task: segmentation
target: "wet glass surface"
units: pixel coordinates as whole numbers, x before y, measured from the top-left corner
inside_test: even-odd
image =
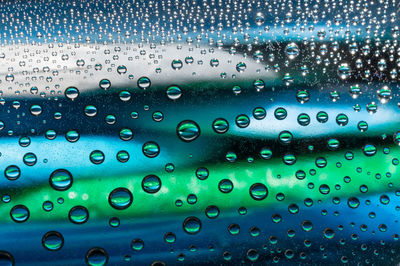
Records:
[[[3,175],[0,181],[0,265],[323,265],[398,265],[400,192],[399,162],[400,128],[399,88],[400,54],[400,1],[286,1],[231,0],[155,1],[70,0],[66,1],[4,1],[0,3],[0,169]]]

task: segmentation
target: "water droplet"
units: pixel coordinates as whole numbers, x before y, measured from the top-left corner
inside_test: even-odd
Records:
[[[215,58],[213,59],[211,59],[210,62],[210,66],[215,67],[217,67],[219,64],[219,60]]]
[[[91,105],[87,105],[84,109],[84,111],[85,115],[89,117],[93,117],[97,115],[97,108],[95,106]]]
[[[181,60],[177,59],[176,59],[172,61],[171,65],[174,70],[180,70],[183,66],[183,62]]]
[[[380,202],[384,205],[385,205],[389,204],[390,200],[390,199],[387,195],[383,194],[385,195],[381,195],[380,200]]]
[[[89,157],[91,162],[94,164],[100,164],[104,162],[105,158],[105,156],[103,152],[99,150],[96,150],[91,152]]]
[[[105,122],[110,125],[112,125],[116,123],[116,117],[114,115],[110,114],[111,115],[107,115],[105,118]]]
[[[155,175],[149,175],[145,177],[144,177],[142,181],[142,187],[145,192],[150,193],[155,193],[159,191],[161,187],[161,181],[159,177]]]
[[[289,59],[293,59],[297,57],[300,53],[300,50],[297,44],[293,42],[287,45],[285,49],[285,52]]]
[[[240,73],[244,72],[246,68],[246,64],[242,62],[239,62],[236,66],[236,70]]]
[[[392,93],[391,89],[387,86],[385,85],[377,91],[378,97],[381,103],[387,103],[392,97]]]
[[[254,81],[253,84],[254,88],[258,91],[260,91],[264,89],[265,87],[265,82],[263,81],[264,80],[258,79]]]
[[[396,132],[393,136],[394,143],[400,146],[400,131]]]
[[[20,177],[21,173],[20,168],[18,166],[14,165],[10,165],[5,169],[4,174],[7,179],[11,181],[17,180]]]
[[[361,121],[357,124],[357,128],[362,132],[364,132],[368,130],[368,126],[367,122],[363,121]]]
[[[326,123],[328,120],[328,114],[326,112],[322,111],[318,112],[316,117],[318,122],[321,123]]]
[[[256,15],[255,19],[255,23],[259,26],[262,26],[260,25],[264,24],[265,20],[265,17],[263,13],[259,12]]]
[[[265,159],[266,160],[270,159],[271,157],[272,159],[272,150],[269,148],[265,147],[261,149],[260,154],[261,158]]]
[[[70,99],[71,100],[76,100],[74,99],[78,98],[79,94],[79,90],[75,87],[69,87],[65,90],[65,94],[66,98]]]
[[[70,221],[75,224],[83,224],[87,222],[89,218],[89,213],[86,207],[82,206],[75,206],[69,211],[69,215],[68,216]]]
[[[310,119],[309,115],[305,113],[302,113],[298,115],[297,119],[298,123],[302,126],[306,126],[309,125],[310,121]]]
[[[201,132],[200,133],[200,128],[196,122],[189,120],[185,120],[181,122],[180,122],[177,127],[177,134],[180,139],[186,142],[190,142],[193,141],[199,137]]]
[[[211,219],[214,219],[218,217],[220,213],[220,211],[218,207],[214,205],[210,205],[212,206],[208,206],[205,211],[206,216]]]
[[[201,167],[196,170],[196,177],[201,180],[204,180],[208,178],[209,174],[209,173],[208,169],[204,167]]]
[[[176,239],[176,235],[174,233],[170,232],[169,232],[165,234],[164,237],[164,241],[169,244],[171,244],[175,243]]]
[[[228,179],[224,179],[220,181],[218,185],[219,190],[223,193],[228,193],[232,191],[233,189],[233,183]]]
[[[72,130],[68,131],[65,135],[65,139],[66,137],[67,141],[72,142],[72,143],[78,141],[80,137],[80,134],[75,130]]]
[[[266,110],[262,107],[258,107],[253,110],[253,116],[255,119],[260,120],[264,119],[266,116]]]
[[[284,107],[280,107],[276,109],[275,108],[274,114],[275,118],[279,120],[282,120],[286,118],[287,117],[287,113],[286,109],[282,108]]]
[[[349,198],[347,202],[349,207],[353,209],[357,208],[360,204],[360,200],[359,202],[358,198],[354,197],[350,197],[352,198]]]
[[[99,87],[102,89],[106,90],[110,88],[111,86],[111,82],[107,79],[102,79],[99,83]]]
[[[344,80],[349,78],[351,73],[351,69],[349,65],[350,64],[345,63],[341,63],[343,64],[340,64],[338,68],[337,73],[340,78]]]
[[[132,194],[128,189],[121,187],[114,189],[109,195],[108,199],[110,206],[118,210],[122,210],[127,208],[132,204],[133,198]]]
[[[50,251],[57,251],[61,249],[63,247],[64,243],[64,239],[62,235],[58,232],[54,231],[50,231],[45,234],[42,239],[42,243],[43,247]]]
[[[173,85],[173,86],[168,87],[166,93],[167,93],[167,97],[172,100],[176,100],[180,98],[182,96],[182,92],[180,88],[177,86]]]
[[[109,257],[107,253],[103,248],[96,247],[91,249],[86,253],[85,259],[88,266],[103,266],[107,264],[109,259]]]
[[[71,187],[73,182],[73,178],[70,172],[64,169],[60,169],[53,171],[51,175],[50,174],[49,182],[52,188],[59,191],[63,191],[67,190]]]
[[[131,129],[127,128],[124,128],[120,130],[119,135],[121,139],[121,140],[126,141],[128,141],[132,139],[133,137],[133,133]]]
[[[140,251],[144,248],[144,244],[143,240],[139,239],[134,239],[133,241],[132,239],[131,245],[131,249],[134,251]]]
[[[48,212],[52,210],[53,210],[54,205],[53,204],[51,201],[47,201],[43,202],[43,203],[42,207],[44,211]]]
[[[237,126],[240,128],[245,128],[250,124],[250,120],[248,116],[243,114],[237,116],[235,121]]]
[[[42,114],[43,110],[41,106],[40,105],[34,104],[35,105],[31,105],[30,109],[30,113],[35,116],[40,116],[38,115]]]
[[[15,266],[15,261],[13,256],[9,252],[1,250],[0,253],[0,265],[3,266]]]
[[[291,165],[295,164],[297,159],[296,158],[294,154],[290,153],[286,153],[283,157],[283,159],[282,157],[284,163],[287,165]]]
[[[351,94],[352,98],[356,99],[358,96],[362,94],[361,87],[357,84],[350,86],[349,92],[350,90],[350,96]]]
[[[279,133],[278,139],[280,143],[286,145],[290,144],[293,138],[293,134],[292,136],[291,132],[287,131],[283,131]]]
[[[229,123],[223,118],[219,118],[215,119],[212,125],[213,129],[216,133],[222,134],[227,132],[229,128]]]
[[[142,77],[138,79],[137,83],[138,87],[144,90],[148,89],[151,85],[151,82],[149,78],[145,77]]]
[[[328,185],[324,184],[322,184],[321,186],[320,184],[319,190],[321,194],[325,195],[329,194],[330,190],[330,187]]]
[[[268,194],[268,190],[266,186],[264,184],[260,183],[255,183],[250,187],[249,192],[251,196],[254,200],[262,200],[266,198]]]
[[[13,207],[10,212],[10,215],[13,221],[17,223],[21,223],[26,221],[29,219],[30,213],[29,209],[24,205],[17,205]]]
[[[296,95],[296,97],[297,101],[301,103],[302,104],[303,104],[309,101],[310,97],[310,96],[307,90],[299,90]]]
[[[305,232],[309,232],[313,229],[313,225],[310,221],[306,220],[302,222],[301,227]]]
[[[119,97],[121,101],[126,102],[130,100],[131,98],[131,93],[128,91],[122,90],[124,91],[122,91],[119,93]]]
[[[159,148],[158,144],[152,141],[148,141],[150,142],[147,142],[143,145],[142,150],[143,153],[146,157],[153,158],[158,156],[160,152],[160,148]]]
[[[377,151],[377,150],[376,146],[375,146],[371,144],[366,144],[362,149],[364,154],[369,157],[375,155]]]
[[[109,220],[109,224],[111,227],[116,228],[120,226],[120,219],[117,217],[111,217]]]
[[[324,168],[327,164],[327,160],[323,157],[318,157],[315,161],[316,166],[319,168]]]
[[[123,150],[122,150],[118,152],[116,158],[117,156],[117,160],[122,163],[124,163],[128,161],[130,156],[129,157],[129,153],[127,151]]]
[[[344,114],[338,114],[336,118],[336,121],[339,126],[346,126],[348,123],[348,117]]]
[[[186,233],[191,234],[198,234],[201,229],[201,223],[200,219],[197,218],[192,216],[185,219],[183,223],[183,228]]]
[[[326,228],[325,230],[324,228],[323,235],[326,239],[333,239],[335,235],[335,234],[334,230],[330,228]]]
[[[373,114],[377,112],[378,107],[376,103],[374,102],[370,102],[372,103],[368,103],[366,107],[367,111],[371,114]]]
[[[230,224],[228,227],[228,232],[232,235],[238,235],[240,232],[240,226],[237,224]]]
[[[297,214],[299,212],[299,208],[298,205],[294,204],[290,204],[288,207],[288,211],[292,214]]]
[[[246,255],[249,260],[253,262],[257,261],[259,257],[259,254],[257,250],[253,249],[249,249]]]

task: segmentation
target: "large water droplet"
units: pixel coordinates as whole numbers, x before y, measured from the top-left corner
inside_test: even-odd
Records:
[[[49,182],[52,188],[59,191],[64,191],[68,189],[72,186],[73,180],[73,178],[70,172],[64,169],[59,169],[57,170],[56,170],[50,175]]]
[[[29,219],[30,213],[29,209],[24,205],[16,205],[11,209],[10,214],[11,217],[14,222],[21,223],[26,221]]]
[[[197,218],[192,216],[185,219],[183,223],[183,228],[186,233],[191,234],[198,234],[201,229],[201,223],[200,219]]]
[[[77,224],[82,224],[88,221],[89,217],[89,213],[86,207],[82,206],[75,206],[69,211],[69,215],[68,216],[71,222]]]
[[[145,177],[144,177],[142,181],[142,187],[145,192],[150,193],[155,193],[159,191],[161,187],[161,181],[159,177],[155,175],[149,175]]]
[[[260,183],[255,183],[250,187],[249,192],[252,198],[256,200],[262,200],[266,198],[268,194],[268,190],[266,186],[264,184]]]
[[[91,249],[86,253],[85,261],[86,260],[87,265],[94,266],[103,266],[107,264],[109,259],[108,253],[102,248],[96,247]]]
[[[50,251],[56,251],[60,250],[63,246],[64,242],[64,238],[63,238],[62,234],[56,231],[50,231],[45,234],[42,239],[42,243],[43,247]]]
[[[200,128],[196,122],[190,120],[187,120],[180,122],[177,127],[177,131],[178,137],[182,140],[186,142],[190,142],[195,140],[196,139],[200,136]]]
[[[118,210],[122,210],[127,208],[132,204],[133,198],[132,194],[128,189],[121,187],[113,190],[109,195],[108,199],[110,206]]]

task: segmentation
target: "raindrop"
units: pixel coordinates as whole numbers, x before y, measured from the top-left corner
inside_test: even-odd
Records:
[[[107,264],[109,259],[109,257],[107,253],[103,248],[96,247],[91,249],[86,253],[85,260],[87,265],[92,266],[103,266]]]
[[[73,178],[70,172],[64,169],[60,169],[53,171],[51,175],[50,174],[49,182],[52,188],[59,191],[63,191],[67,190],[71,187],[73,182]]]
[[[219,208],[217,206],[211,205],[206,208],[205,213],[208,218],[213,219],[217,218],[219,216],[220,212]]]
[[[89,157],[91,162],[94,164],[100,164],[104,162],[105,158],[105,156],[103,152],[99,150],[96,150],[91,152]]]
[[[145,77],[142,77],[138,79],[137,83],[138,87],[144,90],[149,88],[151,86],[151,82],[149,78]]]
[[[18,166],[14,165],[10,165],[5,169],[4,174],[7,179],[11,181],[17,180],[20,177],[21,173],[20,168]]]
[[[180,88],[177,86],[173,85],[173,86],[168,87],[166,93],[167,93],[167,97],[172,100],[176,100],[180,98],[182,96],[182,92]]]
[[[99,87],[102,89],[106,90],[110,88],[111,86],[111,82],[107,79],[102,79],[99,83]]]
[[[266,198],[268,194],[268,190],[266,186],[264,184],[260,183],[254,183],[250,188],[249,192],[251,196],[254,200],[262,200]]]
[[[229,124],[228,121],[223,118],[218,118],[216,119],[215,119],[212,125],[213,130],[217,133],[222,134],[227,132],[229,128]]]
[[[161,181],[159,177],[155,175],[149,175],[145,177],[144,177],[142,181],[142,187],[145,192],[150,193],[155,193],[159,191],[161,187]]]
[[[189,120],[185,120],[181,122],[180,122],[177,127],[177,134],[180,139],[186,142],[190,142],[193,141],[199,137],[201,132],[200,129],[200,128],[196,122]]]
[[[145,156],[149,158],[154,158],[158,156],[160,152],[160,149],[158,144],[152,141],[149,141],[144,144],[142,148],[142,151]]]
[[[128,141],[132,139],[133,137],[133,133],[131,129],[127,128],[122,128],[124,129],[121,129],[119,133],[120,139],[124,141]]]
[[[50,231],[45,234],[42,239],[42,244],[44,248],[50,251],[57,251],[61,249],[63,247],[64,243],[64,239],[62,235],[58,232],[54,231]]]
[[[13,256],[9,252],[1,250],[0,251],[0,265],[3,266],[13,266],[15,265],[15,261]]]
[[[108,199],[110,206],[114,208],[114,209],[121,210],[127,209],[132,203],[133,199],[132,193],[127,189],[122,187],[121,187],[114,189],[109,195]]]
[[[10,212],[10,215],[13,221],[17,223],[21,223],[26,221],[29,219],[30,213],[29,209],[24,205],[17,205],[13,207]]]
[[[66,98],[70,99],[71,100],[76,100],[74,99],[78,98],[79,94],[79,90],[75,87],[69,87],[65,90],[65,94]]]
[[[220,181],[218,185],[219,190],[223,193],[230,193],[233,189],[233,185],[232,181],[231,181],[228,179],[224,179]]]
[[[143,240],[139,239],[134,239],[133,241],[132,239],[131,245],[131,249],[134,251],[140,251],[144,248],[144,244]]]
[[[285,49],[285,52],[289,59],[293,59],[297,57],[300,53],[300,50],[296,43],[294,43],[292,42],[287,45]]]
[[[82,206],[75,206],[69,211],[69,215],[68,216],[70,221],[75,224],[83,224],[87,222],[89,218],[89,213],[86,207]]]
[[[198,234],[201,229],[201,223],[200,219],[197,218],[192,216],[185,219],[183,223],[183,228],[186,233],[191,234]]]

